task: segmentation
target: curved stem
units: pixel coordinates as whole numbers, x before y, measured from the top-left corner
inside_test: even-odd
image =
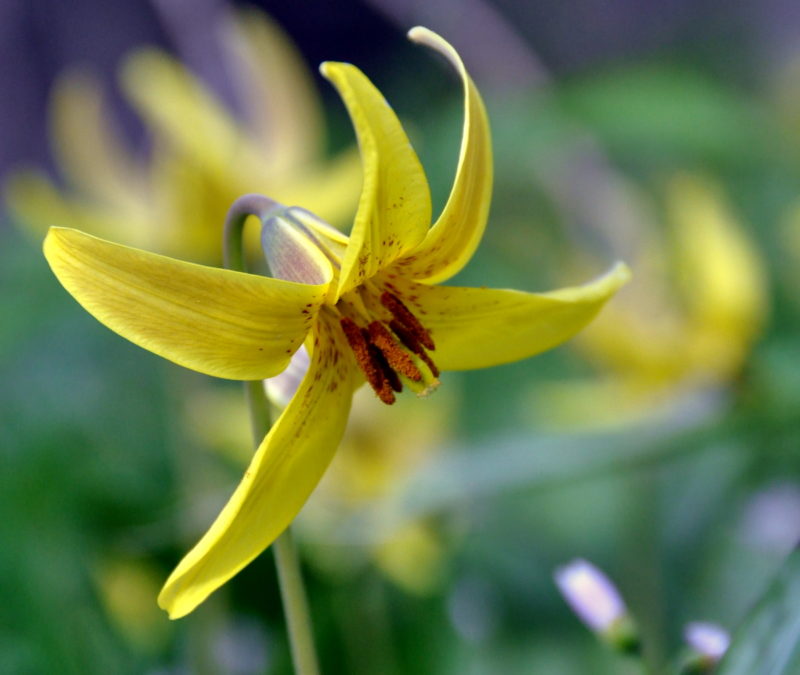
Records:
[[[307,600],[298,558],[290,530],[288,527],[273,544],[280,588],[289,637],[290,646],[295,672],[299,675],[315,675],[319,673]],[[250,194],[237,199],[229,210],[224,229],[224,264],[226,268],[246,272],[246,262],[243,250],[243,234],[245,222],[249,216],[256,216],[263,221],[270,211],[283,207],[277,203],[260,195]],[[254,444],[257,448],[271,427],[270,407],[261,380],[245,382],[245,392],[250,415]]]
[[[228,269],[239,271],[247,271],[243,248],[243,236],[245,222],[249,216],[256,216],[263,222],[271,211],[284,208],[278,203],[260,194],[247,194],[237,199],[229,209],[224,227],[223,244],[223,256],[224,266]]]

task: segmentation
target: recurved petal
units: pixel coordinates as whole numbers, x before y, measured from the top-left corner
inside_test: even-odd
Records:
[[[246,106],[248,126],[261,143],[260,149],[266,156],[271,170],[278,176],[287,171],[296,170],[318,159],[324,145],[321,105],[310,73],[301,56],[286,34],[262,12],[252,8],[229,14],[222,23],[222,45],[233,66],[231,70],[233,82]]]
[[[766,273],[756,245],[752,242],[732,211],[720,186],[700,176],[684,174],[673,177],[669,185],[667,208],[673,222],[676,247],[676,264],[685,293],[691,319],[700,327],[715,329],[733,341],[740,340],[746,343],[762,326],[767,309]]]
[[[310,165],[282,176],[276,176],[274,182],[270,183],[268,192],[271,197],[285,204],[300,205],[332,224],[340,227],[349,228],[352,222],[352,215],[358,202],[362,183],[362,169],[357,150],[353,146],[325,164]]]
[[[404,301],[414,307],[413,312],[431,333],[436,345],[432,358],[440,368],[446,370],[460,370],[482,368],[520,360],[552,348],[569,339],[582,329],[629,278],[631,274],[625,264],[619,263],[605,275],[585,285],[543,293],[529,293],[513,290],[435,286],[416,284],[398,286]]]
[[[99,81],[84,72],[74,70],[60,77],[52,95],[50,121],[57,158],[69,182],[97,200],[130,208],[140,197],[144,186],[142,173],[123,144],[121,134],[117,131],[105,105]]]
[[[204,168],[229,176],[233,173],[237,175],[262,174],[267,168],[266,161],[248,141],[244,132],[214,95],[179,62],[160,50],[148,48],[136,52],[127,59],[122,68],[122,85],[144,120],[174,147],[187,154],[193,161],[202,163]]]
[[[349,64],[328,62],[321,65],[321,72],[338,90],[348,110],[357,134],[363,165],[363,186],[358,209],[350,237],[350,242],[342,264],[338,293],[342,295],[419,244],[424,237],[430,222],[431,208],[429,189],[423,169],[398,119],[382,95],[358,68]]]
[[[2,188],[6,205],[13,218],[30,230],[37,241],[41,241],[53,223],[90,232],[95,235],[123,240],[126,244],[137,245],[152,243],[150,233],[153,228],[145,205],[140,203],[126,207],[117,203],[88,199],[82,196],[60,190],[46,174],[38,170],[21,170],[10,175]]]
[[[441,53],[455,68],[462,80],[464,93],[464,119],[459,160],[453,187],[443,211],[418,248],[397,262],[411,278],[431,283],[446,280],[462,269],[472,256],[484,232],[490,205],[493,177],[491,138],[486,111],[479,93],[455,49],[438,35],[423,27],[415,27],[409,33],[409,38]]]
[[[103,231],[108,231],[110,212],[96,213],[98,209],[78,203],[74,199],[63,194],[46,174],[40,170],[26,169],[11,173],[3,185],[3,195],[5,203],[13,218],[31,229],[38,241],[44,236],[52,222],[83,227],[89,229],[99,228]]]
[[[302,284],[188,263],[108,242],[71,229],[51,228],[44,245],[45,256],[59,280],[84,308],[109,328],[138,345],[183,366],[214,376],[233,379],[252,380],[273,376],[285,368],[293,352],[301,345],[326,294],[329,282],[318,285]]]
[[[354,383],[354,365],[339,337],[340,331],[334,326],[328,326],[323,318],[316,329],[318,342],[314,349],[308,372],[294,397],[258,449],[242,481],[210,529],[180,563],[167,581],[159,597],[159,604],[174,619],[189,613],[211,593],[233,576],[273,542],[295,517],[317,484],[328,465],[343,434],[351,402]]]

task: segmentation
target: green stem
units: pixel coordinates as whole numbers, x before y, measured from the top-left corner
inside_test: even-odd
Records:
[[[302,675],[317,675],[319,671],[312,631],[310,613],[298,558],[291,531],[288,527],[281,536],[274,542],[273,547],[278,574],[281,596],[284,607],[295,672]]]
[[[223,245],[223,254],[224,266],[228,269],[245,272],[247,267],[244,254],[243,241],[244,225],[249,216],[258,217],[263,223],[270,211],[282,208],[280,204],[266,197],[256,194],[248,194],[239,198],[233,203],[228,212],[224,228]]]
[[[299,675],[317,675],[319,672],[307,599],[299,563],[290,528],[288,528],[273,543],[281,595],[287,626],[294,670]],[[267,214],[277,206],[275,202],[259,195],[247,195],[236,200],[229,211],[225,226],[224,243],[224,260],[226,268],[246,272],[246,263],[242,245],[244,225],[249,216],[257,216],[263,221]],[[270,407],[261,380],[245,382],[245,393],[249,408],[254,445],[258,447],[271,427]]]

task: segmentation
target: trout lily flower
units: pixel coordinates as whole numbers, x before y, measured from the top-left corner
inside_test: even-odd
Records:
[[[340,225],[350,217],[358,198],[361,172],[356,151],[347,150],[329,161],[322,160],[325,143],[322,107],[309,71],[284,32],[263,13],[253,9],[223,14],[218,39],[223,68],[232,84],[238,116],[182,63],[158,48],[141,48],[127,55],[120,70],[121,91],[143,122],[153,149],[149,153],[131,152],[115,125],[100,83],[88,71],[73,69],[59,77],[51,97],[49,113],[54,156],[67,189],[61,189],[40,169],[22,169],[11,175],[4,186],[6,202],[14,218],[39,237],[52,223],[73,227],[115,241],[208,264],[220,263],[219,231],[230,203],[244,193],[265,192],[286,203],[298,202]],[[259,248],[255,230],[253,248]]]
[[[423,169],[396,116],[374,85],[352,64],[327,62],[320,69],[340,93],[353,121],[361,152],[364,178],[360,201],[349,238],[300,207],[283,208],[264,198],[244,197],[232,210],[255,207],[263,223],[262,241],[272,277],[202,266],[111,243],[71,229],[51,228],[43,250],[60,283],[97,319],[131,341],[178,364],[217,377],[245,380],[267,379],[283,371],[301,344],[310,352],[310,363],[302,383],[255,453],[243,479],[215,522],[169,577],[158,599],[173,619],[187,614],[273,542],[295,517],[324,473],[344,432],[354,390],[366,380],[384,403],[392,403],[404,384],[421,394],[436,388],[440,371],[481,368],[525,358],[560,344],[585,326],[630,275],[622,263],[593,283],[542,294],[437,285],[457,273],[470,259],[482,235],[488,213],[492,180],[492,158],[488,123],[482,100],[455,50],[438,35],[418,26],[409,33],[410,38],[443,54],[460,76],[465,97],[463,135],[454,184],[444,210],[432,227],[429,189]]]
[[[665,188],[665,233],[640,222],[640,245],[632,253],[639,283],[627,289],[575,343],[598,370],[598,376],[590,380],[557,383],[542,388],[535,398],[545,420],[568,425],[617,424],[641,419],[667,410],[686,397],[721,390],[736,379],[762,330],[768,311],[767,274],[759,249],[738,220],[721,185],[709,177],[684,172],[671,177]]]

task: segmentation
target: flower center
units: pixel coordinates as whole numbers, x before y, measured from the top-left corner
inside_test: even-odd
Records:
[[[395,392],[402,392],[404,380],[419,396],[426,396],[439,386],[439,371],[428,353],[436,348],[429,332],[395,293],[377,288],[370,284],[365,284],[343,298],[335,305],[340,315],[340,324],[357,363],[372,388],[383,403],[392,404],[395,400]]]
[[[402,391],[404,382],[421,397],[437,389],[439,372],[428,352],[436,349],[431,334],[401,299],[396,288],[390,284],[384,285],[375,277],[341,297],[334,306],[326,305],[320,310],[332,314],[339,323],[359,367],[380,400],[387,404],[395,403],[395,393]],[[298,207],[276,206],[262,216],[262,247],[271,272],[275,277],[303,283],[321,283],[325,266],[333,267],[333,282],[335,284],[349,238],[310,212]]]

